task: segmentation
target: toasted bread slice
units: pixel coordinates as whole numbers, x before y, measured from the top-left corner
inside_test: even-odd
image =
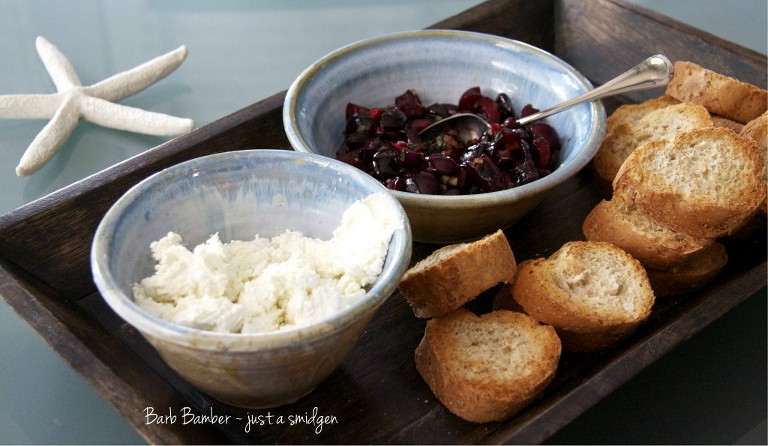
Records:
[[[628,123],[615,124],[611,130],[607,132],[598,149],[592,161],[593,169],[596,183],[605,196],[610,196],[612,192],[612,183],[623,162],[635,148],[639,145],[637,139],[637,132],[634,126]]]
[[[635,127],[640,119],[649,112],[671,105],[681,103],[670,96],[664,96],[647,100],[638,104],[623,104],[607,117],[605,136],[592,162],[592,166],[598,187],[604,191],[606,195],[610,196],[611,190],[611,183],[621,163],[628,153],[616,156],[612,153],[634,145]]]
[[[649,219],[639,212],[636,205],[626,203],[619,195],[608,201],[604,200],[597,204],[585,219],[582,227],[586,240],[608,242],[617,245],[638,260],[645,268],[666,269],[683,262],[713,243],[714,239],[696,236],[666,228]]]
[[[544,323],[554,326],[561,338],[564,351],[594,351],[614,344],[630,334],[649,317],[655,299],[646,272],[640,263],[626,252],[612,244],[603,242],[573,241],[566,243],[556,252],[549,257],[523,261],[519,266],[518,274],[512,285],[512,298],[531,316]]]
[[[762,153],[764,163],[763,164],[763,176],[764,180],[768,180],[768,111],[749,122],[743,127],[739,133],[742,136],[747,137],[755,141],[759,149]],[[764,200],[760,208],[764,215],[768,210],[768,206],[766,204],[766,200]]]
[[[744,125],[740,131],[740,135],[753,139],[762,150],[765,156],[768,149],[768,112],[766,112]]]
[[[696,103],[703,106],[712,113],[742,123],[746,123],[764,113],[768,104],[768,91],[702,67],[692,62],[679,61],[674,64],[674,76],[667,86],[666,94],[684,102]]]
[[[752,216],[766,195],[763,178],[763,159],[754,141],[737,135],[731,130],[719,127],[708,127],[678,134],[674,139],[667,141],[655,141],[644,144],[633,152],[622,166],[613,184],[614,194],[622,195],[626,202],[636,204],[639,211],[662,226],[702,237],[716,238],[734,232]]]
[[[652,111],[672,105],[679,104],[680,101],[668,95],[663,95],[659,97],[649,99],[641,103],[635,104],[625,104],[619,107],[607,118],[606,127],[606,132],[610,131],[614,126],[626,123],[634,126],[646,115]]]
[[[677,133],[699,128],[709,127],[713,125],[713,121],[711,116],[704,107],[695,104],[685,103],[681,103],[651,111],[642,118],[637,125],[638,139],[641,143],[648,141],[667,139],[674,137]]]
[[[716,242],[681,264],[664,270],[647,269],[647,273],[656,297],[662,297],[687,293],[694,291],[708,283],[717,276],[727,262],[728,256],[725,247],[720,243]]]
[[[766,174],[768,171],[768,111],[760,116],[749,122],[743,127],[739,134],[744,137],[752,139],[756,144],[763,157],[763,177],[764,179],[768,178]]]
[[[677,133],[697,128],[711,127],[713,123],[710,113],[700,105],[685,103],[680,103],[657,108],[647,107],[644,115],[639,117],[639,111],[631,115],[631,122],[617,123],[609,134],[607,133],[593,160],[596,172],[603,183],[612,183],[622,163],[637,147],[646,142],[673,138]],[[664,104],[660,100],[657,104]]]
[[[717,127],[724,127],[732,130],[736,133],[740,133],[745,125],[727,118],[716,115],[711,115],[712,119],[713,125]]]
[[[627,336],[632,331],[622,326],[615,329],[607,329],[596,332],[585,331],[581,332],[559,328],[556,331],[561,339],[563,350],[571,352],[594,352],[606,348],[619,342]],[[504,284],[498,291],[493,300],[493,310],[506,310],[526,313],[524,309],[515,300],[512,294],[512,284]]]
[[[399,285],[399,290],[409,303],[418,318],[428,318],[447,313],[458,308],[476,297],[484,291],[502,282],[513,282],[517,267],[513,252],[503,232],[500,230],[477,241],[443,246],[405,272]]]
[[[479,316],[461,307],[445,315],[434,318],[427,322],[424,335],[415,352],[415,362],[418,371],[440,402],[451,412],[468,421],[479,423],[503,420],[517,413],[541,393],[555,375],[561,351],[561,343],[554,329],[522,313],[507,311],[496,311]]]

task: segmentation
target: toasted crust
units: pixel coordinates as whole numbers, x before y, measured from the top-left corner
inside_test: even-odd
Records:
[[[753,139],[762,150],[768,149],[768,112],[766,112],[743,126],[740,132],[740,135]]]
[[[739,134],[744,137],[750,138],[756,142],[757,146],[761,152],[763,157],[763,176],[764,180],[768,179],[768,111],[744,125]],[[768,209],[766,205],[766,201],[765,198],[760,208],[764,215]]]
[[[639,212],[636,205],[625,203],[619,195],[609,201],[603,200],[588,214],[582,226],[583,232],[587,240],[613,243],[627,252],[640,262],[645,268],[666,269],[685,261],[713,243],[714,239],[695,236],[666,228],[649,219]]]
[[[557,328],[556,331],[561,340],[563,350],[571,352],[593,352],[598,351],[616,344],[630,334],[638,324],[624,324],[612,329],[608,329],[595,332],[586,331],[582,332]],[[522,307],[514,298],[512,294],[512,284],[506,284],[500,288],[493,300],[493,310],[506,310],[526,313]]]
[[[751,217],[765,198],[765,190],[763,178],[763,159],[754,141],[737,135],[732,131],[718,126],[681,133],[670,141],[655,141],[644,144],[633,152],[622,166],[613,184],[614,194],[621,195],[626,202],[635,203],[642,214],[663,226],[702,237],[714,238],[733,233]]]
[[[691,292],[705,285],[717,276],[727,262],[728,256],[725,248],[722,244],[715,242],[707,248],[680,265],[665,270],[647,269],[648,276],[656,297],[663,297]]]
[[[756,144],[763,157],[763,179],[767,178],[766,174],[768,171],[766,167],[768,164],[768,111],[760,116],[749,122],[744,126],[740,132],[740,136],[748,138],[756,142]]]
[[[768,101],[768,92],[755,86],[704,68],[692,62],[679,61],[674,64],[674,76],[667,86],[666,94],[684,102],[699,104],[705,107],[712,113],[744,124],[765,112]]]
[[[714,126],[718,127],[722,127],[730,129],[739,134],[745,125],[727,118],[716,115],[712,115],[712,121]]]
[[[620,248],[606,242],[574,241],[566,243],[550,257],[523,261],[519,266],[518,274],[511,288],[513,299],[531,316],[544,323],[554,326],[560,336],[565,350],[572,351],[592,351],[606,347],[627,336],[649,317],[654,301],[654,297],[646,272],[639,262]]]
[[[423,337],[415,352],[415,361],[417,370],[441,403],[454,414],[468,421],[479,423],[504,420],[518,412],[540,394],[555,375],[561,351],[561,343],[554,329],[550,326],[542,325],[528,315],[509,311],[496,311],[480,316],[462,308],[428,321]]]
[[[512,282],[515,276],[517,265],[511,248],[503,232],[499,230],[478,241],[445,246],[439,249],[406,271],[399,285],[399,289],[411,306],[416,316],[420,318],[428,318],[441,315],[456,309],[485,291],[501,282]]]
[[[693,129],[709,127],[714,124],[708,111],[700,105],[685,103],[670,104],[657,98],[637,105],[638,108],[631,113],[622,113],[618,116],[625,116],[626,121],[616,120],[616,115],[621,111],[621,107],[612,115],[614,125],[609,129],[593,160],[595,171],[603,182],[611,184],[625,159],[639,146],[645,142],[659,140],[672,139],[676,133]],[[649,101],[654,101],[652,105],[648,105]]]
[[[607,132],[596,153],[592,161],[596,179],[600,185],[609,190],[612,183],[623,162],[638,145],[635,127],[628,123],[621,123],[615,125],[611,130]]]

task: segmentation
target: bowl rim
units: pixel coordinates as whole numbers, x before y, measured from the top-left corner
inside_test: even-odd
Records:
[[[354,52],[377,46],[396,44],[403,41],[433,37],[444,39],[461,39],[501,46],[506,45],[538,55],[552,64],[560,67],[586,90],[592,89],[593,85],[586,77],[572,66],[550,52],[521,41],[500,36],[473,31],[442,29],[422,30],[397,32],[360,40],[341,47],[325,55],[303,70],[287,90],[283,108],[283,124],[288,139],[295,152],[314,153],[300,133],[297,120],[297,106],[304,87],[317,73],[344,56]],[[400,201],[410,207],[430,208],[431,207],[465,209],[474,209],[497,205],[501,205],[546,191],[567,180],[587,166],[596,153],[606,129],[606,113],[601,100],[588,103],[591,127],[585,139],[584,148],[578,152],[567,162],[561,164],[547,176],[521,186],[494,192],[466,195],[438,195],[418,194],[386,189]]]
[[[104,300],[117,314],[144,334],[165,341],[201,350],[249,351],[259,348],[279,348],[299,342],[309,342],[326,337],[343,330],[352,325],[369,311],[373,312],[392,295],[409,264],[412,251],[412,237],[409,221],[401,204],[393,197],[386,193],[387,189],[370,176],[345,163],[315,154],[276,149],[245,149],[200,156],[168,167],[145,178],[127,190],[107,211],[98,225],[91,247],[90,260],[93,280]],[[388,266],[386,260],[380,275],[364,296],[340,311],[314,323],[270,332],[250,333],[234,333],[203,330],[176,324],[149,313],[133,301],[132,297],[121,291],[114,274],[109,268],[108,257],[112,239],[110,234],[121,214],[145,193],[169,176],[205,166],[211,166],[233,156],[261,157],[283,160],[287,162],[301,159],[321,168],[331,168],[357,182],[361,182],[371,190],[371,194],[383,192],[388,202],[403,220],[403,229],[396,229],[391,239],[387,254],[391,259]]]

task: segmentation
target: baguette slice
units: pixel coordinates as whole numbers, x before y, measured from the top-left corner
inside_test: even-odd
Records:
[[[768,104],[768,92],[755,86],[704,68],[692,62],[679,61],[674,64],[674,76],[667,86],[666,94],[684,102],[696,103],[703,106],[712,113],[742,123],[746,123],[764,113]]]
[[[556,331],[561,339],[563,350],[571,352],[594,352],[608,347],[617,343],[626,337],[629,333],[623,327],[618,329],[608,329],[597,332],[569,330],[557,327]],[[514,298],[512,292],[512,284],[506,284],[500,288],[494,298],[492,308],[495,310],[504,310],[521,312],[527,314],[520,304]]]
[[[682,294],[694,291],[708,283],[717,276],[727,262],[728,256],[725,248],[721,243],[715,242],[707,248],[681,264],[671,268],[663,270],[647,269],[648,276],[655,294],[658,297]]]
[[[623,104],[607,117],[605,136],[591,164],[597,185],[608,197],[611,193],[611,184],[621,162],[628,154],[616,156],[612,153],[634,144],[635,127],[641,118],[651,111],[681,103],[670,96],[665,95],[660,97],[650,99],[638,104]]]
[[[747,123],[741,130],[740,135],[741,136],[752,139],[756,144],[763,157],[763,176],[764,180],[768,178],[768,111],[757,118]]]
[[[635,203],[641,213],[661,225],[680,232],[685,232],[702,237],[715,238],[733,233],[753,215],[765,198],[766,192],[763,179],[763,158],[754,141],[737,135],[731,130],[719,127],[710,127],[682,133],[669,141],[655,141],[644,144],[633,152],[622,166],[613,184],[614,194],[621,195],[626,202]]]
[[[520,264],[518,274],[512,285],[512,297],[527,313],[541,322],[554,326],[562,340],[564,350],[578,352],[594,351],[613,345],[630,334],[649,317],[655,299],[646,272],[639,262],[621,249],[607,242],[571,241],[566,243],[550,257],[527,260]]]
[[[713,125],[719,127],[723,127],[728,128],[732,130],[736,133],[740,133],[745,125],[727,118],[722,117],[717,115],[711,115],[712,117]]]
[[[768,112],[766,112],[743,126],[739,135],[752,138],[763,151],[763,155],[766,156],[766,150],[768,150]]]
[[[405,273],[399,285],[399,290],[409,303],[416,317],[428,318],[444,314],[454,310],[501,282],[510,282],[514,280],[517,266],[512,250],[503,232],[500,230],[477,241],[444,246],[416,264]]]
[[[768,111],[745,124],[739,133],[739,135],[749,138],[755,141],[763,157],[763,180],[768,180],[768,152]],[[764,198],[763,202],[760,206],[761,217],[765,217],[765,214],[768,213],[768,204]]]
[[[627,203],[618,195],[609,201],[603,200],[588,214],[583,223],[582,230],[587,240],[609,242],[623,249],[635,258],[646,268],[665,269],[684,262],[713,243],[714,239],[694,236],[689,234],[672,230],[660,225],[649,219],[639,212],[636,205]]]
[[[645,116],[650,112],[656,110],[672,105],[679,104],[680,101],[668,95],[663,95],[656,98],[652,98],[638,104],[625,104],[620,106],[607,118],[606,127],[606,132],[610,131],[615,125],[626,123],[635,126]]]
[[[741,130],[739,134],[744,137],[750,138],[756,142],[757,146],[762,153],[763,159],[763,179],[768,181],[768,111],[758,117],[747,123]],[[766,200],[764,199],[760,209],[764,215],[768,209],[766,205]]]
[[[651,141],[671,138],[680,132],[691,130],[697,128],[704,128],[713,126],[713,119],[707,110],[700,105],[688,103],[681,103],[651,111],[642,118],[637,125],[638,133],[638,139],[641,143],[647,141]]]
[[[623,162],[638,145],[636,131],[635,127],[628,123],[621,123],[613,126],[611,130],[607,131],[592,161],[592,167],[596,184],[604,196],[610,197],[612,193],[612,183]]]
[[[677,133],[694,129],[713,126],[713,121],[708,111],[700,105],[685,103],[679,103],[656,108],[652,106],[645,106],[645,115],[641,116],[632,115],[627,117],[630,121],[616,124],[612,131],[606,135],[597,152],[594,159],[595,170],[603,184],[608,184],[612,183],[622,164],[625,160],[637,147],[646,142],[673,138]],[[657,99],[656,105],[665,104]]]
[[[496,311],[479,316],[461,307],[448,314],[434,318],[427,322],[425,333],[415,352],[415,362],[418,371],[440,402],[454,414],[466,420],[477,423],[503,420],[517,413],[541,393],[555,375],[561,351],[561,344],[555,330],[522,313],[507,311]]]

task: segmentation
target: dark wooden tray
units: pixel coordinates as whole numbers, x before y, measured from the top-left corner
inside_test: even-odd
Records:
[[[423,332],[424,322],[416,319],[398,293],[383,306],[349,360],[314,392],[293,405],[268,411],[244,410],[222,405],[196,390],[167,368],[141,336],[105,306],[91,279],[89,252],[93,234],[103,214],[125,190],[150,174],[181,161],[215,152],[248,148],[290,148],[280,120],[284,91],[0,217],[0,295],[151,443],[412,443],[541,442],[679,343],[766,286],[766,242],[764,225],[747,236],[726,240],[731,260],[715,282],[693,294],[659,301],[649,322],[619,346],[595,355],[564,355],[556,378],[541,397],[519,415],[503,423],[472,424],[455,417],[439,404],[414,369],[412,354]],[[765,88],[766,57],[665,17],[618,0],[490,1],[433,26],[480,31],[526,41],[555,53],[599,84],[651,54],[662,52],[674,60],[689,60]],[[506,231],[518,260],[550,254],[568,240],[582,239],[580,223],[599,198],[586,170],[550,197],[528,217]],[[149,407],[163,413],[190,408],[194,413],[233,415],[228,424],[147,424],[144,410]],[[319,414],[337,417],[317,435],[314,424],[253,426],[250,432],[234,417],[310,415],[316,407]],[[418,244],[414,248],[414,263],[436,247]],[[621,98],[623,102],[638,101],[659,93],[643,93]],[[475,305],[487,305],[488,295],[479,297]],[[609,112],[620,102],[605,102]]]

